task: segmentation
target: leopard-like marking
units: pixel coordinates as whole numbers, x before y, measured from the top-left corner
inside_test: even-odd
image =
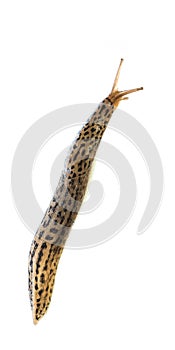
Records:
[[[51,298],[58,263],[70,230],[75,220],[83,200],[87,187],[88,181],[94,158],[103,134],[114,110],[113,106],[109,100],[105,99],[89,119],[78,134],[70,149],[68,156],[66,159],[64,168],[54,195],[33,240],[29,255],[29,291],[34,323],[36,324],[40,318],[44,315],[48,308]]]
[[[29,258],[29,292],[34,324],[44,315],[48,308],[52,294],[57,266],[65,244],[72,226],[75,220],[83,200],[86,190],[93,161],[104,132],[115,109],[126,94],[142,89],[143,88],[129,90],[120,92],[117,88],[117,83],[122,61],[122,59],[120,64],[115,80],[111,94],[99,105],[97,109],[87,121],[78,134],[70,149],[67,157],[65,161],[65,165],[53,198],[36,233],[30,249]]]

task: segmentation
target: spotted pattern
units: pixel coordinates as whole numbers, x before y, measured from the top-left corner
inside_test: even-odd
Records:
[[[108,97],[98,107],[98,108],[87,121],[78,134],[75,140],[71,146],[67,157],[65,161],[65,165],[53,198],[36,233],[30,249],[29,258],[29,288],[30,300],[33,313],[33,320],[35,324],[46,312],[50,302],[58,263],[71,228],[75,220],[83,200],[86,190],[93,161],[97,150],[104,132],[111,117],[114,110],[113,104]]]

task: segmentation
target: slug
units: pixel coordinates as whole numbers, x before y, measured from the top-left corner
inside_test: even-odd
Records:
[[[144,89],[142,87],[135,89],[119,91],[117,87],[118,81],[123,59],[121,59],[120,63],[111,92],[108,97],[103,100],[79,132],[75,140],[71,146],[57,187],[53,197],[40,225],[35,235],[30,249],[28,270],[29,276],[29,293],[34,325],[46,312],[50,303],[53,289],[57,266],[72,226],[75,220],[83,200],[86,190],[94,158],[100,142],[112,115],[121,100],[128,99],[125,96],[133,92]]]

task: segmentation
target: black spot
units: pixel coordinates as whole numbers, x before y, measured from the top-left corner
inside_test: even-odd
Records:
[[[42,250],[41,250],[38,255],[39,259],[37,260],[40,260],[42,258],[43,254]]]
[[[37,275],[39,272],[40,264],[38,263],[36,263],[36,271]]]
[[[105,111],[104,116],[106,116],[108,114],[109,110],[110,109],[106,108],[106,113]]]
[[[79,152],[78,152],[74,155],[73,160],[74,161],[75,161],[77,157]]]
[[[42,294],[44,290],[42,288],[38,293],[41,297],[41,293]]]
[[[109,103],[110,101],[111,106],[112,104],[111,100],[107,97],[106,99]]]
[[[38,284],[35,285],[35,290],[38,290]]]
[[[55,209],[58,205],[58,203],[57,201],[53,207],[53,210],[55,210]]]
[[[43,277],[45,277],[43,273],[42,273],[40,277],[40,281],[41,283],[45,283],[45,278]]]
[[[54,233],[58,233],[58,229],[54,228],[52,228],[51,227],[50,232]]]
[[[43,249],[47,248],[47,246],[46,242],[44,242],[41,247]]]
[[[48,235],[44,238],[49,241],[53,239],[53,237],[49,235]]]
[[[51,220],[50,217],[49,219],[44,221],[43,226],[44,227],[46,228],[49,224]]]
[[[34,242],[34,248],[32,254],[31,253],[31,258],[33,258],[35,254],[36,250],[38,246],[38,242],[37,244],[35,240]]]

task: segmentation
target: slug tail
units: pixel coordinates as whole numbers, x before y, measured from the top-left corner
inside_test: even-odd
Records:
[[[29,267],[30,265],[29,274],[29,290],[31,306],[32,310],[33,322],[36,325],[40,319],[44,316],[49,306],[51,300],[55,278],[56,273],[58,264],[63,248],[62,248],[39,239],[36,236],[31,247],[31,252],[29,256]]]

